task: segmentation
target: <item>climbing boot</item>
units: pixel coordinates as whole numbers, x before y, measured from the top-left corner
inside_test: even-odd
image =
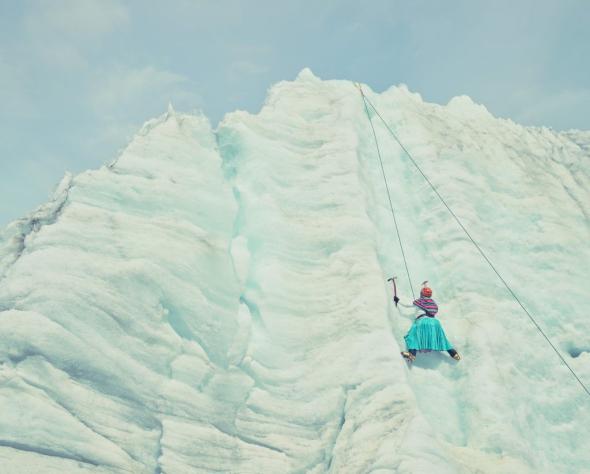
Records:
[[[404,358],[410,362],[413,362],[416,358],[416,356],[407,351],[404,351],[400,353]]]
[[[457,351],[454,349],[449,349],[448,352],[451,357],[456,360],[459,361],[461,358]]]

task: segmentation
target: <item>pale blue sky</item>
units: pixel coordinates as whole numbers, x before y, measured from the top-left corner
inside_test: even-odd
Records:
[[[467,94],[495,114],[528,125],[544,125],[559,129],[590,129],[590,4],[585,0],[459,0],[447,1],[393,0],[357,1],[317,0],[301,1],[259,0],[180,0],[163,2],[152,0],[0,0],[0,226],[41,204],[66,170],[77,172],[110,161],[144,121],[164,112],[170,99],[179,111],[203,110],[215,125],[225,113],[239,108],[257,112],[270,85],[282,79],[292,79],[305,66],[323,79],[348,79],[364,82],[379,91],[403,82],[430,102],[446,103],[454,95]]]

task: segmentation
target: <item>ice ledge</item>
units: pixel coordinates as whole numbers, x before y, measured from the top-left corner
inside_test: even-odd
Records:
[[[67,172],[57,187],[51,199],[46,203],[40,206],[26,217],[19,219],[9,224],[4,231],[0,233],[0,279],[4,278],[10,267],[20,258],[26,247],[26,242],[27,238],[30,234],[38,232],[43,226],[52,224],[56,222],[64,207],[67,201],[68,195],[73,182],[73,177],[71,173]]]

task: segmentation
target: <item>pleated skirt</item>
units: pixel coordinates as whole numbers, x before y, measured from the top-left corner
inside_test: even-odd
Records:
[[[407,349],[441,351],[445,351],[454,348],[448,340],[440,323],[436,318],[426,317],[422,317],[415,320],[405,338]]]

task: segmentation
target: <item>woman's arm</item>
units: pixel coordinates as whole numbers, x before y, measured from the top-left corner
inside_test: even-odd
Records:
[[[392,282],[394,295],[393,300],[396,306],[403,315],[410,318],[415,318],[418,314],[417,310],[420,309],[413,305],[414,304],[408,305],[400,302],[400,298],[396,295],[396,291],[395,282],[391,279]]]
[[[421,313],[417,307],[412,304],[412,305],[405,304],[401,302],[398,297],[397,301],[397,305],[396,305],[401,314],[409,318],[413,319],[418,316],[419,313]]]

